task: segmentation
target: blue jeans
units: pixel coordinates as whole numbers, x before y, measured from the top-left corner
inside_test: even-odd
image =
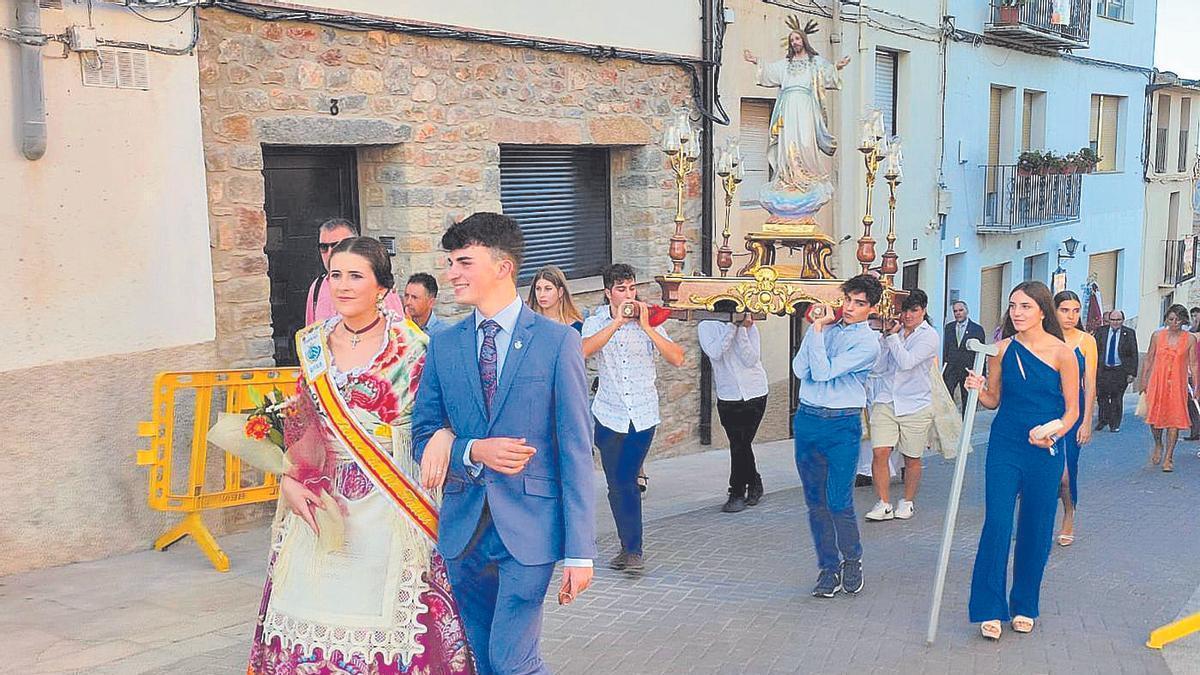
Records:
[[[852,493],[862,431],[860,410],[836,416],[840,411],[812,407],[801,404],[794,417],[793,426],[796,462],[808,511],[810,528],[820,570],[839,571],[841,561],[861,560],[862,550],[854,508]]]
[[[599,450],[608,488],[608,499],[613,515],[623,552],[637,554],[642,554],[643,532],[641,496],[637,483],[637,477],[654,437],[656,427],[636,432],[631,424],[626,433],[620,433],[606,427],[596,419],[595,424],[595,444]]]

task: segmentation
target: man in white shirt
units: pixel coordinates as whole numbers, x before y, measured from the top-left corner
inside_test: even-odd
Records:
[[[880,501],[864,517],[871,521],[912,518],[922,471],[922,457],[928,444],[934,417],[932,402],[931,373],[940,346],[936,330],[926,322],[927,294],[919,289],[913,289],[902,303],[900,321],[886,324],[881,339],[881,351],[872,372],[877,376],[873,381],[870,422],[873,451],[873,484]],[[896,447],[904,458],[904,496],[893,510],[889,497],[889,457]]]
[[[698,340],[703,351],[710,359],[717,398],[718,416],[730,443],[730,476],[727,502],[722,508],[722,512],[733,513],[758,504],[764,493],[761,478],[757,471],[752,443],[765,411],[768,389],[767,375],[761,361],[761,338],[752,316],[748,314],[736,324],[719,321],[701,321],[698,326]]]
[[[637,300],[635,272],[629,265],[619,263],[607,266],[602,272],[608,304],[600,307],[585,321],[582,331],[584,357],[599,355],[599,384],[591,407],[595,422],[595,444],[599,451],[608,486],[608,498],[621,544],[621,552],[608,563],[610,568],[638,575],[644,570],[641,501],[637,478],[660,420],[654,354],[661,354],[668,363],[677,367],[683,364],[685,351],[668,337],[662,326],[650,327],[648,305]],[[630,305],[637,306],[637,319],[630,318],[623,309]]]

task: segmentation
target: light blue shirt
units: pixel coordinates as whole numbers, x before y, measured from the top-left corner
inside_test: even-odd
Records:
[[[489,318],[501,326],[495,337],[495,345],[497,353],[497,382],[499,382],[517,321],[523,304],[520,298],[516,297],[510,304],[501,310],[494,316]],[[484,338],[484,334],[480,326],[488,317],[483,316],[477,308],[473,313],[473,318],[476,329],[476,349],[477,365]],[[464,455],[464,462],[472,475],[478,476],[483,468],[482,464],[472,462],[470,458],[472,447],[475,441],[469,440]]]
[[[425,325],[422,329],[427,335],[431,335],[436,331],[440,330],[448,325],[442,320],[431,310],[430,315]]]
[[[848,325],[840,322],[826,327],[820,332],[809,329],[791,365],[794,373],[800,381],[799,401],[805,405],[827,408],[865,408],[867,401],[866,383],[880,352],[880,342],[877,334],[864,322]]]

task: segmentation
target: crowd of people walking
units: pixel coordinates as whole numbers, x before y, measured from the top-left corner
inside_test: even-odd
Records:
[[[636,271],[621,262],[604,268],[604,303],[586,314],[576,304],[563,271],[548,265],[532,276],[525,301],[516,294],[524,242],[515,220],[480,212],[450,227],[441,238],[454,300],[471,311],[456,322],[437,316],[438,279],[425,272],[412,273],[398,294],[388,250],[344,219],[323,223],[317,242],[325,271],[309,287],[305,328],[295,337],[302,377],[283,423],[290,469],[281,479],[281,507],[273,524],[268,572],[250,659],[250,673],[527,673],[547,672],[539,650],[543,600],[557,564],[564,570],[557,600],[568,605],[590,586],[595,558],[593,452],[599,457],[620,545],[607,566],[633,576],[646,570],[639,477],[661,420],[656,382],[659,364],[680,368],[688,356],[638,295]],[[1031,632],[1038,617],[1042,576],[1053,545],[1074,544],[1084,450],[1095,431],[1122,429],[1122,395],[1135,378],[1154,441],[1150,462],[1172,472],[1181,430],[1196,430],[1197,318],[1179,304],[1169,308],[1140,369],[1136,336],[1116,310],[1093,335],[1081,327],[1082,300],[1071,290],[1052,295],[1041,282],[1022,282],[1011,292],[995,355],[984,372],[973,372],[970,340],[986,340],[965,302],[955,302],[941,337],[929,321],[927,294],[912,288],[893,317],[878,276],[863,273],[842,283],[839,309],[816,305],[790,366],[799,386],[792,440],[818,568],[813,597],[861,593],[868,582],[853,495],[856,473],[865,474],[878,499],[863,519],[880,522],[915,518],[925,454],[956,449],[963,424],[953,398],[977,391],[982,406],[996,409],[985,462],[986,515],[974,564],[968,613],[985,637],[998,640],[1007,621],[1016,632]],[[770,395],[760,332],[753,314],[731,321],[702,320],[696,327],[700,351],[711,361],[718,417],[730,442],[729,481],[722,513],[740,513],[765,497],[753,445]],[[903,495],[891,500],[897,453],[900,459]],[[590,396],[585,361],[590,357],[598,374]],[[1058,502],[1064,515],[1054,534]]]

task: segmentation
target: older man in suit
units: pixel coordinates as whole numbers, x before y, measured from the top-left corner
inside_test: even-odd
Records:
[[[1137,376],[1139,355],[1136,334],[1133,329],[1124,326],[1125,315],[1121,310],[1112,310],[1107,317],[1107,325],[1096,329],[1095,336],[1100,360],[1097,376],[1098,416],[1097,431],[1107,426],[1114,432],[1120,431],[1122,417],[1123,396],[1129,383]]]
[[[973,364],[975,354],[966,348],[966,342],[973,337],[982,343],[987,341],[981,325],[969,319],[968,305],[962,301],[957,301],[952,304],[953,321],[945,325],[943,336],[943,379],[948,390],[953,398],[956,388],[961,391],[960,398],[965,403],[967,396],[965,382],[967,371]]]
[[[413,415],[414,451],[425,467],[424,449],[433,433],[447,425],[457,436],[450,451],[440,522],[438,548],[446,560],[451,583],[480,674],[548,673],[539,651],[543,601],[557,561],[564,563],[559,602],[568,603],[590,584],[595,551],[592,434],[581,339],[575,330],[531,312],[516,295],[516,279],[523,251],[523,238],[515,220],[495,213],[477,213],[449,228],[440,242],[449,255],[448,280],[453,284],[456,301],[475,310],[458,324],[432,333]]]

